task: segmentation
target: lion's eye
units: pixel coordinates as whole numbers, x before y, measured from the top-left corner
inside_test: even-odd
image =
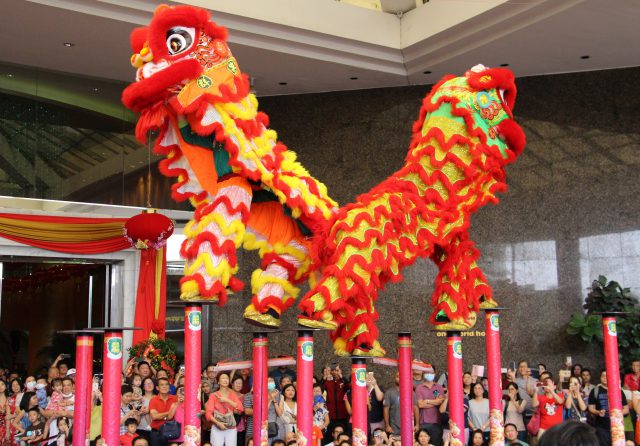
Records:
[[[193,43],[195,34],[195,28],[175,27],[168,30],[166,34],[167,37],[166,42],[169,54],[174,55],[181,53],[190,48]]]

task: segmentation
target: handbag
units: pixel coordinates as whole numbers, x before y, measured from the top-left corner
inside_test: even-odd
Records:
[[[273,438],[278,436],[279,430],[277,422],[274,420],[275,421],[268,420],[267,427],[268,438]],[[275,407],[274,408],[274,413],[275,411]],[[275,403],[273,403],[274,405],[275,406]]]
[[[225,414],[219,413],[221,412],[214,411],[214,420],[224,425],[226,429],[231,429],[236,427],[236,423],[235,418],[232,412],[228,412]]]
[[[160,434],[164,439],[169,440],[173,440],[178,439],[181,435],[181,424],[175,420],[171,420],[165,422],[160,428]]]
[[[537,436],[538,433],[540,429],[540,411],[539,407],[538,407],[533,415],[527,425],[527,431],[533,436]]]

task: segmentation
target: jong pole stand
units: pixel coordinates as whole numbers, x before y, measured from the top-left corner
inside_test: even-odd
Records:
[[[200,409],[200,403],[198,396],[201,380],[202,358],[202,312],[203,306],[218,304],[210,300],[192,300],[190,301],[176,301],[168,302],[167,307],[184,308],[184,344],[185,348],[184,357],[185,364],[184,385],[184,443],[193,446],[199,446],[201,442],[200,434],[201,430]]]
[[[103,332],[97,329],[88,328],[81,330],[71,330],[59,331],[60,334],[65,334],[74,335],[76,340],[76,344],[75,367],[76,371],[75,378],[75,397],[74,412],[73,435],[72,446],[84,446],[87,439],[90,427],[90,416],[92,392],[91,392],[93,376],[93,358],[94,336]]]
[[[485,331],[486,335],[485,340],[486,344],[487,372],[489,391],[490,423],[490,435],[489,446],[505,446],[504,429],[504,421],[502,403],[501,372],[500,324],[500,313],[508,308],[497,307],[492,308],[484,309],[486,326]]]
[[[619,366],[618,341],[617,338],[617,317],[623,316],[629,313],[612,311],[608,312],[597,313],[602,315],[603,338],[607,384],[609,390],[608,395],[609,411],[611,435],[611,445],[616,446],[625,444],[624,419],[622,412],[622,403],[621,392],[616,390],[621,388]]]

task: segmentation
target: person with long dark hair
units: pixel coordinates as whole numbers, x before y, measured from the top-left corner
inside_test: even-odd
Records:
[[[479,430],[484,432],[485,440],[488,439],[490,424],[489,417],[490,413],[489,406],[489,401],[486,397],[486,393],[484,387],[479,381],[472,385],[472,398],[469,402],[469,409],[468,414],[469,424],[469,428],[474,431]]]
[[[512,424],[516,427],[518,434],[518,440],[525,441],[527,433],[523,415],[526,409],[526,401],[522,399],[521,394],[520,396],[518,385],[514,382],[510,382],[507,387],[507,393],[506,398],[503,402],[504,418],[505,425],[508,424]]]

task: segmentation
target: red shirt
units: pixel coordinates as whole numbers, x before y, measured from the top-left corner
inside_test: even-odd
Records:
[[[545,395],[537,395],[540,409],[540,428],[546,430],[557,424],[562,423],[563,419],[563,406],[564,398],[561,394],[562,403],[558,403],[554,397],[548,397]]]
[[[166,401],[161,398],[160,395],[152,397],[149,403],[149,411],[155,410],[160,413],[167,412],[171,409],[171,407],[175,402],[177,405],[177,396],[173,395],[167,395]],[[165,423],[165,420],[152,420],[151,425],[151,429],[159,430],[161,426]]]
[[[624,384],[628,389],[632,391],[636,391],[640,390],[640,378],[635,376],[635,374],[631,373],[628,374],[624,376]]]
[[[138,437],[140,435],[136,434],[133,434],[133,435],[127,432],[126,434],[120,435],[120,445],[123,446],[131,446],[134,439]]]
[[[331,420],[343,419],[347,419],[349,415],[346,410],[346,407],[344,402],[344,398],[348,385],[341,378],[337,381],[331,380],[327,381],[323,384],[323,388],[327,393],[326,402],[330,417]]]

